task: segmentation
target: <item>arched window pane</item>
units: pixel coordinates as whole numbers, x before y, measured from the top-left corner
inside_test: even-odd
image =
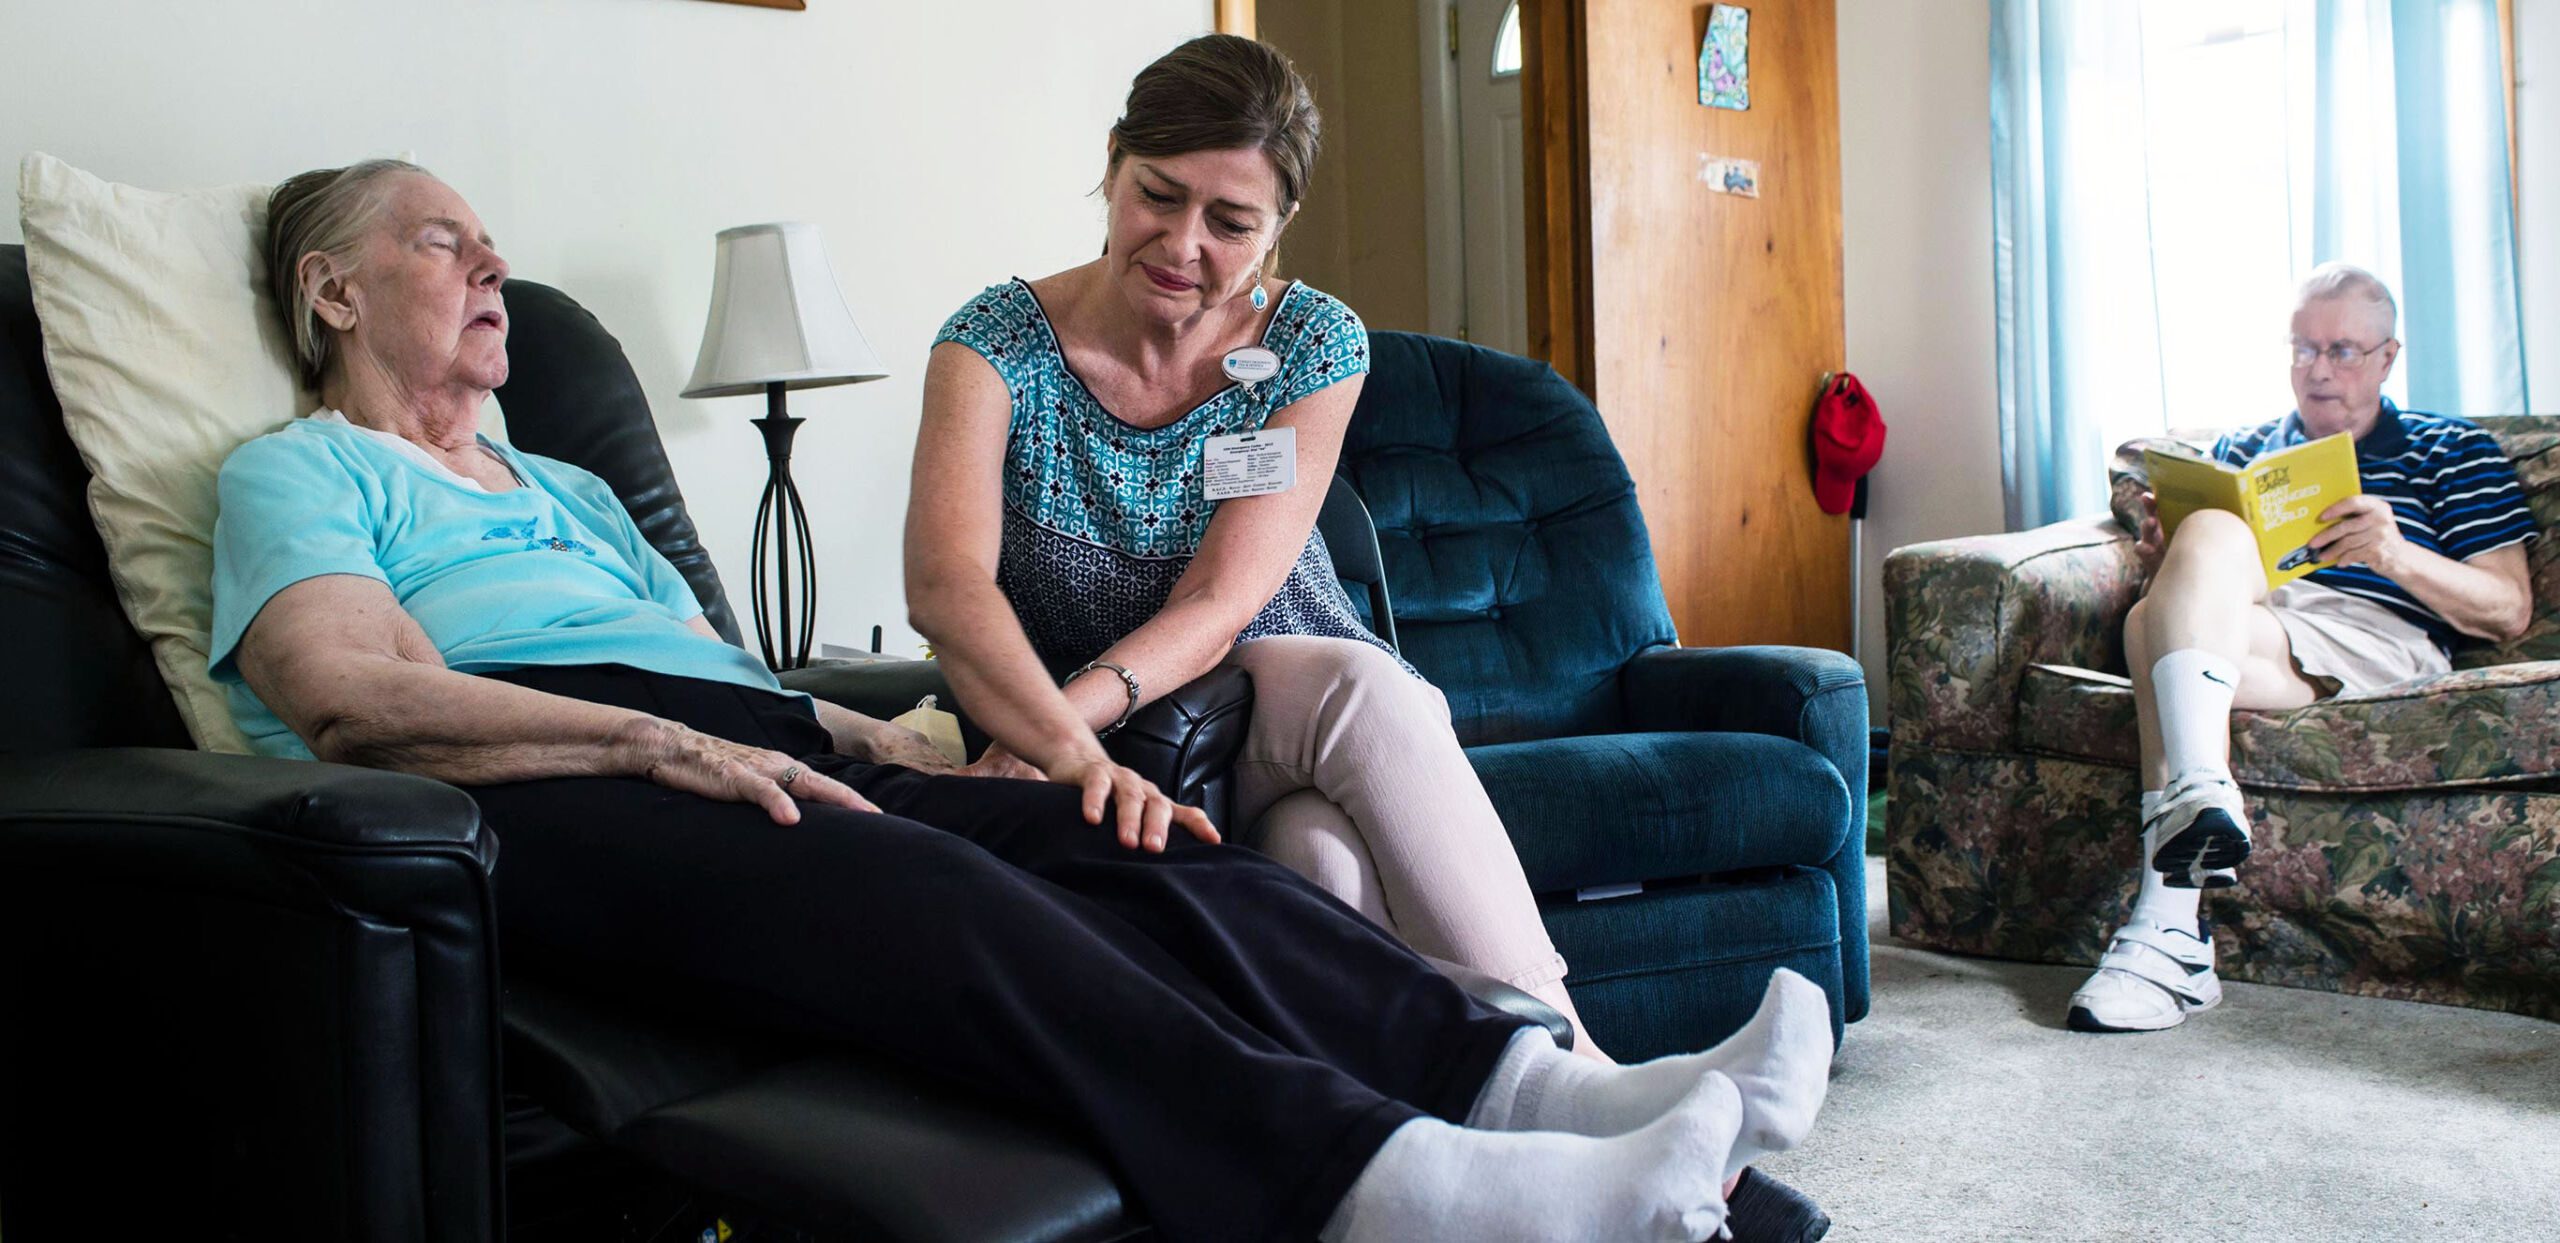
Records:
[[[1497,78],[1518,75],[1522,68],[1522,40],[1519,21],[1519,6],[1516,0],[1506,7],[1497,31],[1492,62],[1492,75]]]

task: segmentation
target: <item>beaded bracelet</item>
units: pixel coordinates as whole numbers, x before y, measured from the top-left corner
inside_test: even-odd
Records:
[[[1111,662],[1096,660],[1085,665],[1069,675],[1061,683],[1061,687],[1098,668],[1107,669],[1117,674],[1122,681],[1127,695],[1127,704],[1119,718],[1109,725],[1097,731],[1096,738],[1106,738],[1127,725],[1137,709],[1141,698],[1140,680],[1126,667]]]

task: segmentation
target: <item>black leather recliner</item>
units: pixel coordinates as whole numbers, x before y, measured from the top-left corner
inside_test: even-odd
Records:
[[[588,996],[574,981],[503,976],[491,896],[497,846],[467,794],[429,779],[329,764],[195,752],[147,652],[118,607],[84,499],[87,477],[45,376],[22,247],[0,247],[0,695],[0,1145],[0,1218],[11,1239],[150,1237],[364,1240],[497,1240],[515,1219],[521,1237],[646,1239],[685,1220],[670,1204],[727,1209],[766,1224],[772,1237],[943,1240],[1111,1240],[1147,1234],[1099,1158],[1055,1125],[867,1058],[729,1031],[711,1017]],[[499,395],[516,445],[586,466],[610,482],[651,540],[688,576],[720,633],[736,641],[735,620],[683,507],[639,385],[613,337],[558,290],[511,281],[513,377]],[[1250,702],[1239,673],[1193,683],[1114,740],[1116,754],[1185,798],[1225,811],[1224,775]],[[794,686],[884,717],[941,688],[929,663],[900,662],[794,673]],[[1465,981],[1482,996],[1563,1030],[1553,1012],[1486,980]]]

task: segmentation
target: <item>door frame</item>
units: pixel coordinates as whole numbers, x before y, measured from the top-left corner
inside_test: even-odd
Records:
[[[1595,387],[1589,185],[1587,55],[1580,36],[1584,19],[1583,0],[1521,0],[1523,46],[1524,215],[1530,351],[1589,396]]]
[[[1428,331],[1434,335],[1463,338],[1466,330],[1464,273],[1465,235],[1462,157],[1457,112],[1454,35],[1455,5],[1448,0],[1414,0],[1420,61],[1418,79],[1422,95],[1424,196]]]

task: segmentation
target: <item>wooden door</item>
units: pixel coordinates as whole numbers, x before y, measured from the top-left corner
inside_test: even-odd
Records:
[[[1852,634],[1848,519],[1821,513],[1812,498],[1808,411],[1823,373],[1844,364],[1836,44],[1833,0],[1751,0],[1749,110],[1706,108],[1697,101],[1697,56],[1711,5],[1680,0],[1529,0],[1523,12],[1532,37],[1524,76],[1529,127],[1528,272],[1532,343],[1595,399],[1633,473],[1680,638],[1693,646],[1783,642],[1847,650]],[[1700,177],[1702,159],[1732,157],[1759,163],[1759,198],[1716,193]]]

